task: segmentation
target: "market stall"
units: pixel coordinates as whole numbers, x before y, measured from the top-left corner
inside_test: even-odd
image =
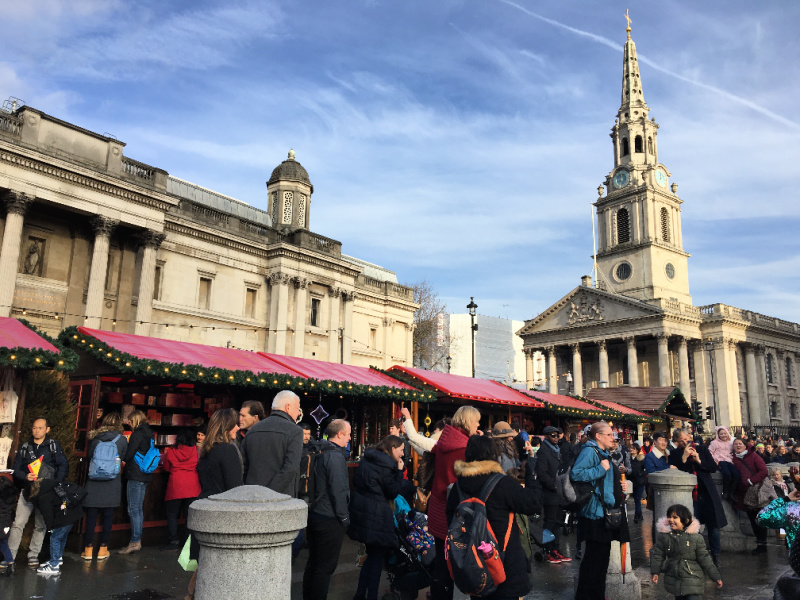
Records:
[[[532,429],[529,433],[540,434],[545,427],[550,425],[560,427],[568,437],[572,433],[579,433],[586,425],[601,420],[610,420],[618,418],[622,415],[613,409],[603,408],[574,397],[547,393],[534,390],[522,390],[523,393],[541,402],[543,406],[541,410],[536,411],[531,415]]]
[[[688,424],[697,418],[678,387],[617,387],[615,388],[596,388],[589,390],[585,399],[601,407],[611,409],[622,413],[621,421],[629,423],[636,423],[638,439],[655,431],[670,431],[673,427]]]

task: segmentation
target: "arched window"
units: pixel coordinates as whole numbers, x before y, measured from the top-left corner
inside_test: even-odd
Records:
[[[774,384],[774,370],[773,359],[771,354],[766,354],[765,360],[766,370],[766,376],[768,384]]]
[[[653,154],[653,144],[652,137],[648,137],[647,148],[648,148],[648,152],[649,154]]]
[[[628,210],[625,208],[621,208],[617,213],[617,243],[625,243],[630,241],[630,227]]]
[[[669,214],[667,208],[663,207],[661,209],[661,225],[662,241],[669,243],[670,239]]]
[[[792,361],[788,356],[785,360],[786,380],[787,387],[793,387],[792,366]]]
[[[644,151],[643,146],[643,142],[642,137],[637,135],[635,138],[635,152],[637,153],[641,153]]]
[[[626,156],[629,155],[629,143],[627,138],[622,138],[622,156]]]

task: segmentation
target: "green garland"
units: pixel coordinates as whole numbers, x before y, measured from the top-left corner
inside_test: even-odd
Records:
[[[542,400],[534,398],[544,404],[546,411],[562,416],[579,419],[623,419],[623,414],[611,409],[595,411],[570,407],[565,407]]]
[[[618,420],[637,423],[652,423],[660,420],[660,416],[649,417],[651,416],[643,416],[620,412],[605,406],[601,402],[586,398],[579,398],[580,400],[585,402],[604,409],[610,412],[613,412],[620,416],[612,417]]]
[[[328,380],[320,380],[280,374],[256,374],[251,371],[204,367],[196,364],[170,363],[156,360],[142,359],[118,350],[91,336],[83,334],[75,326],[63,330],[58,338],[62,343],[83,352],[113,367],[116,372],[132,375],[160,378],[189,383],[272,389],[290,389],[296,392],[318,392],[327,394],[378,400],[393,400],[398,398],[409,401],[431,401],[430,395],[418,390],[401,390],[387,386],[372,386],[361,384]]]
[[[58,348],[59,352],[54,352],[42,349],[6,348],[0,348],[0,367],[10,367],[29,370],[50,369],[60,371],[74,371],[78,364],[78,355],[73,351],[64,347],[62,343],[42,331],[24,319],[19,319],[20,322],[41,337]]]

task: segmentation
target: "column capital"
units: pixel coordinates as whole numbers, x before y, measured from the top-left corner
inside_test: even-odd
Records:
[[[158,250],[160,246],[166,238],[166,233],[156,231],[154,230],[148,229],[139,234],[139,246],[145,248],[151,248],[155,250]]]
[[[607,349],[607,341],[604,339],[597,341],[598,347],[600,351],[606,351]]]
[[[679,336],[681,335],[677,336],[676,335],[679,346],[688,346],[690,342],[690,340],[685,336]]]
[[[330,297],[337,298],[341,296],[342,292],[341,288],[332,286],[329,286],[328,290],[328,294]]]
[[[288,285],[291,280],[291,276],[286,273],[282,273],[279,271],[268,274],[266,278],[267,282],[270,286],[284,285]]]
[[[627,336],[622,339],[625,341],[628,348],[635,348],[636,341],[636,337],[634,336]]]
[[[660,332],[655,335],[655,336],[658,342],[661,343],[665,343],[669,341],[670,336],[668,333],[664,332]]]
[[[34,197],[25,193],[12,190],[8,190],[4,195],[3,199],[5,204],[7,213],[10,214],[17,214],[24,216],[34,200]]]
[[[110,237],[114,230],[118,226],[119,221],[100,215],[96,215],[90,219],[90,225],[92,228],[96,237]]]
[[[388,327],[392,326],[396,323],[395,319],[388,317],[384,317],[383,322],[384,326]]]
[[[568,344],[573,354],[578,354],[580,351],[580,343],[570,343]]]
[[[553,355],[555,351],[555,345],[548,345],[550,346],[546,346],[541,350],[549,356]]]
[[[342,290],[341,295],[343,301],[346,302],[352,302],[356,299],[357,295],[356,291],[352,291]]]
[[[305,278],[298,277],[294,277],[292,280],[293,284],[296,289],[306,289],[308,286],[309,281]]]

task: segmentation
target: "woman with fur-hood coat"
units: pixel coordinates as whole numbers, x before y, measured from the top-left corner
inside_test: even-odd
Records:
[[[705,541],[699,533],[700,523],[695,518],[681,531],[670,530],[667,517],[663,517],[658,522],[656,528],[658,532],[656,542],[651,551],[651,575],[658,575],[663,573],[666,592],[680,597],[694,595],[703,597],[706,576],[715,581],[720,581],[721,577],[706,546]]]
[[[501,545],[508,539],[503,562],[507,578],[489,598],[518,598],[526,595],[532,588],[528,572],[528,560],[523,548],[519,530],[514,521],[514,514],[534,514],[541,510],[541,497],[534,489],[524,488],[512,477],[504,475],[498,482],[485,502],[487,519],[498,541]],[[452,520],[461,499],[459,489],[464,498],[477,497],[490,476],[495,473],[505,474],[497,459],[496,447],[490,438],[475,435],[470,437],[465,452],[465,460],[455,462],[454,469],[457,479],[447,499],[446,511],[448,522]]]

